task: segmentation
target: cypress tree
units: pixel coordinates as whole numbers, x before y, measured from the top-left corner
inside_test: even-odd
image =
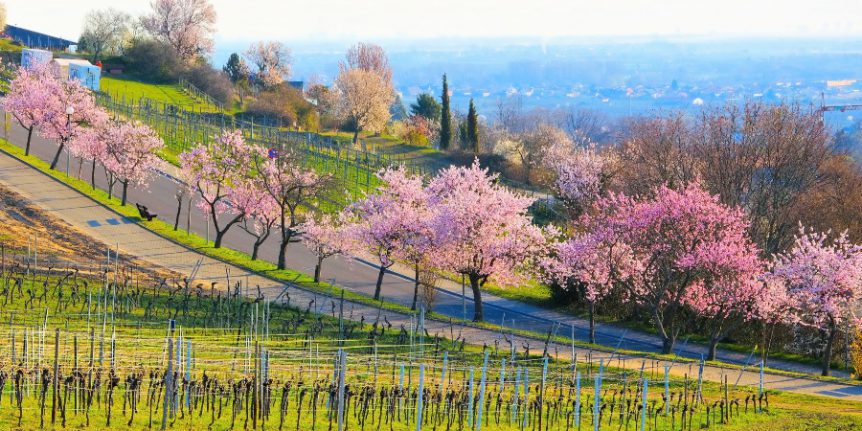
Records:
[[[450,149],[452,138],[452,120],[449,93],[446,73],[443,76],[443,82],[441,98],[442,102],[440,132],[440,149],[445,151]]]
[[[478,118],[473,99],[471,98],[469,105],[469,109],[467,119],[467,130],[468,144],[475,154],[479,155],[480,149],[478,122]]]

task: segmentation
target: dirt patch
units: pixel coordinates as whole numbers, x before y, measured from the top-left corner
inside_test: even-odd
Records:
[[[26,261],[34,249],[39,251],[36,265],[42,268],[70,266],[86,267],[94,270],[106,263],[109,246],[91,237],[82,231],[44,211],[23,197],[0,184],[0,247],[4,256],[5,264]],[[180,280],[182,275],[151,264],[147,262],[121,255],[119,265],[154,280]]]

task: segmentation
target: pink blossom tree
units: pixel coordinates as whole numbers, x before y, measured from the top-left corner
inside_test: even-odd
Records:
[[[692,296],[691,292],[707,281],[719,280],[728,268],[745,267],[732,259],[749,259],[745,233],[748,225],[741,210],[725,206],[695,183],[679,191],[660,186],[651,199],[637,199],[621,195],[614,195],[598,200],[579,222],[597,244],[595,249],[599,258],[594,261],[600,274],[610,274],[615,287],[621,288],[623,296],[647,308],[662,339],[662,353],[670,353],[684,321],[687,302]]]
[[[776,256],[773,270],[768,277],[780,282],[786,289],[791,321],[818,330],[822,335],[824,343],[822,374],[827,377],[830,373],[830,367],[834,342],[839,330],[847,324],[858,324],[858,311],[862,305],[862,247],[849,243],[846,232],[833,239],[826,233],[819,233],[801,228],[793,246],[787,253]]]
[[[224,236],[231,227],[240,222],[244,217],[243,213],[232,209],[226,196],[235,183],[247,177],[252,158],[251,149],[245,142],[240,131],[226,131],[221,135],[217,136],[208,146],[200,145],[180,154],[181,172],[184,181],[191,186],[200,197],[197,207],[210,217],[216,232],[214,247],[220,249]],[[225,221],[220,221],[219,216],[227,213]]]
[[[259,254],[259,248],[270,236],[274,227],[280,218],[280,209],[272,197],[267,193],[260,180],[253,178],[238,180],[228,188],[227,197],[233,211],[242,215],[242,222],[239,226],[254,238],[251,259],[256,260]]]
[[[523,280],[530,271],[534,262],[544,252],[545,240],[542,230],[532,224],[527,210],[534,200],[515,193],[497,183],[496,176],[481,168],[476,160],[471,167],[450,167],[442,171],[432,180],[427,188],[430,205],[435,210],[431,225],[437,243],[433,255],[435,267],[464,275],[469,280],[474,300],[474,321],[481,321],[483,317],[481,286],[490,279],[502,285],[512,285]]]
[[[105,156],[106,150],[106,135],[108,128],[107,126],[108,122],[102,122],[99,124],[95,124],[91,127],[82,130],[70,140],[68,148],[72,155],[80,159],[88,159],[91,163],[90,182],[91,188],[95,189],[95,175],[97,166]]]
[[[25,149],[25,155],[29,155],[33,131],[43,124],[52,106],[52,100],[58,91],[59,83],[45,65],[31,69],[19,68],[15,77],[10,84],[9,91],[3,102],[3,108],[12,115],[27,132],[27,139]]]
[[[376,192],[353,204],[347,210],[346,218],[351,221],[345,231],[361,249],[374,255],[380,265],[373,299],[379,299],[386,270],[396,263],[397,259],[404,259],[413,264],[415,270],[414,291],[414,309],[418,293],[419,279],[418,275],[420,266],[428,262],[428,254],[433,246],[433,229],[430,223],[432,211],[421,177],[408,175],[404,169],[388,169],[377,174],[383,183]]]
[[[745,233],[737,230],[726,231],[726,240],[712,244],[711,249],[703,253],[710,256],[704,260],[705,267],[701,277],[686,291],[685,302],[687,306],[706,322],[709,338],[708,360],[716,360],[717,344],[744,323],[765,317],[768,309],[766,285],[760,278],[764,271],[764,266],[758,256],[758,251]]]
[[[323,215],[318,219],[311,217],[302,225],[302,241],[306,246],[315,256],[317,260],[315,266],[313,279],[316,284],[321,279],[322,265],[325,259],[341,254],[344,254],[353,247],[349,242],[348,236],[344,230],[344,222],[341,217],[329,215]]]
[[[279,209],[279,218],[276,223],[279,230],[279,251],[277,265],[279,269],[284,269],[286,265],[286,255],[289,244],[298,241],[298,237],[301,232],[300,226],[304,220],[305,215],[304,211],[311,207],[314,202],[328,193],[333,183],[333,177],[327,174],[323,175],[317,173],[312,169],[305,167],[300,156],[292,151],[276,151],[271,154],[265,149],[261,148],[254,152],[253,164],[259,174],[263,187],[272,198]]]
[[[121,205],[126,205],[129,184],[144,185],[151,176],[154,168],[158,166],[161,160],[156,153],[164,147],[164,143],[154,130],[144,124],[125,122],[110,122],[105,137],[104,151],[101,162],[109,174],[109,199],[111,195],[114,182],[118,182],[122,185]]]
[[[557,140],[545,149],[542,160],[544,165],[552,174],[551,187],[556,197],[562,201],[573,216],[577,216],[602,194],[612,161],[608,155],[601,154],[594,145],[578,146],[567,138]]]
[[[622,256],[612,256],[625,249],[599,242],[596,236],[588,234],[580,234],[564,241],[552,245],[550,254],[542,263],[542,268],[548,281],[557,283],[566,288],[578,288],[583,290],[584,298],[588,304],[589,310],[589,343],[595,343],[595,308],[597,303],[613,289],[613,278],[609,266],[605,264],[606,260],[611,260],[623,264]]]
[[[58,82],[45,113],[44,120],[39,130],[43,137],[56,140],[60,143],[49,168],[55,169],[61,155],[66,146],[72,140],[87,127],[107,120],[107,112],[97,106],[91,92],[77,80],[58,81]]]

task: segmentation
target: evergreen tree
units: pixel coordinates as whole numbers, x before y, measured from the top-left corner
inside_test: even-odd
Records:
[[[443,78],[443,84],[441,98],[442,102],[440,131],[440,150],[449,150],[452,142],[452,119],[448,86],[447,77],[444,73]]]
[[[412,115],[416,115],[421,116],[434,123],[440,120],[441,110],[441,106],[430,93],[423,93],[418,96],[415,104],[411,104],[410,108]]]
[[[459,136],[459,142],[461,150],[465,150],[469,148],[468,127],[466,117],[459,122],[458,130]]]
[[[240,56],[236,53],[232,53],[228,61],[223,68],[224,72],[233,83],[237,83],[248,79],[250,75],[250,69]]]
[[[473,99],[471,98],[469,105],[467,120],[467,130],[468,144],[475,154],[479,154],[480,152],[478,117]]]

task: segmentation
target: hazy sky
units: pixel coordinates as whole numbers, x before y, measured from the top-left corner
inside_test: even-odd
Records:
[[[212,0],[218,12],[218,40],[234,41],[266,39],[293,40],[368,40],[450,37],[473,37],[528,36],[549,37],[592,35],[670,35],[827,37],[832,36],[862,36],[862,0],[423,0]],[[112,6],[136,14],[144,13],[149,7],[149,0],[6,0],[9,23],[73,39],[78,37],[83,17],[87,10]]]

